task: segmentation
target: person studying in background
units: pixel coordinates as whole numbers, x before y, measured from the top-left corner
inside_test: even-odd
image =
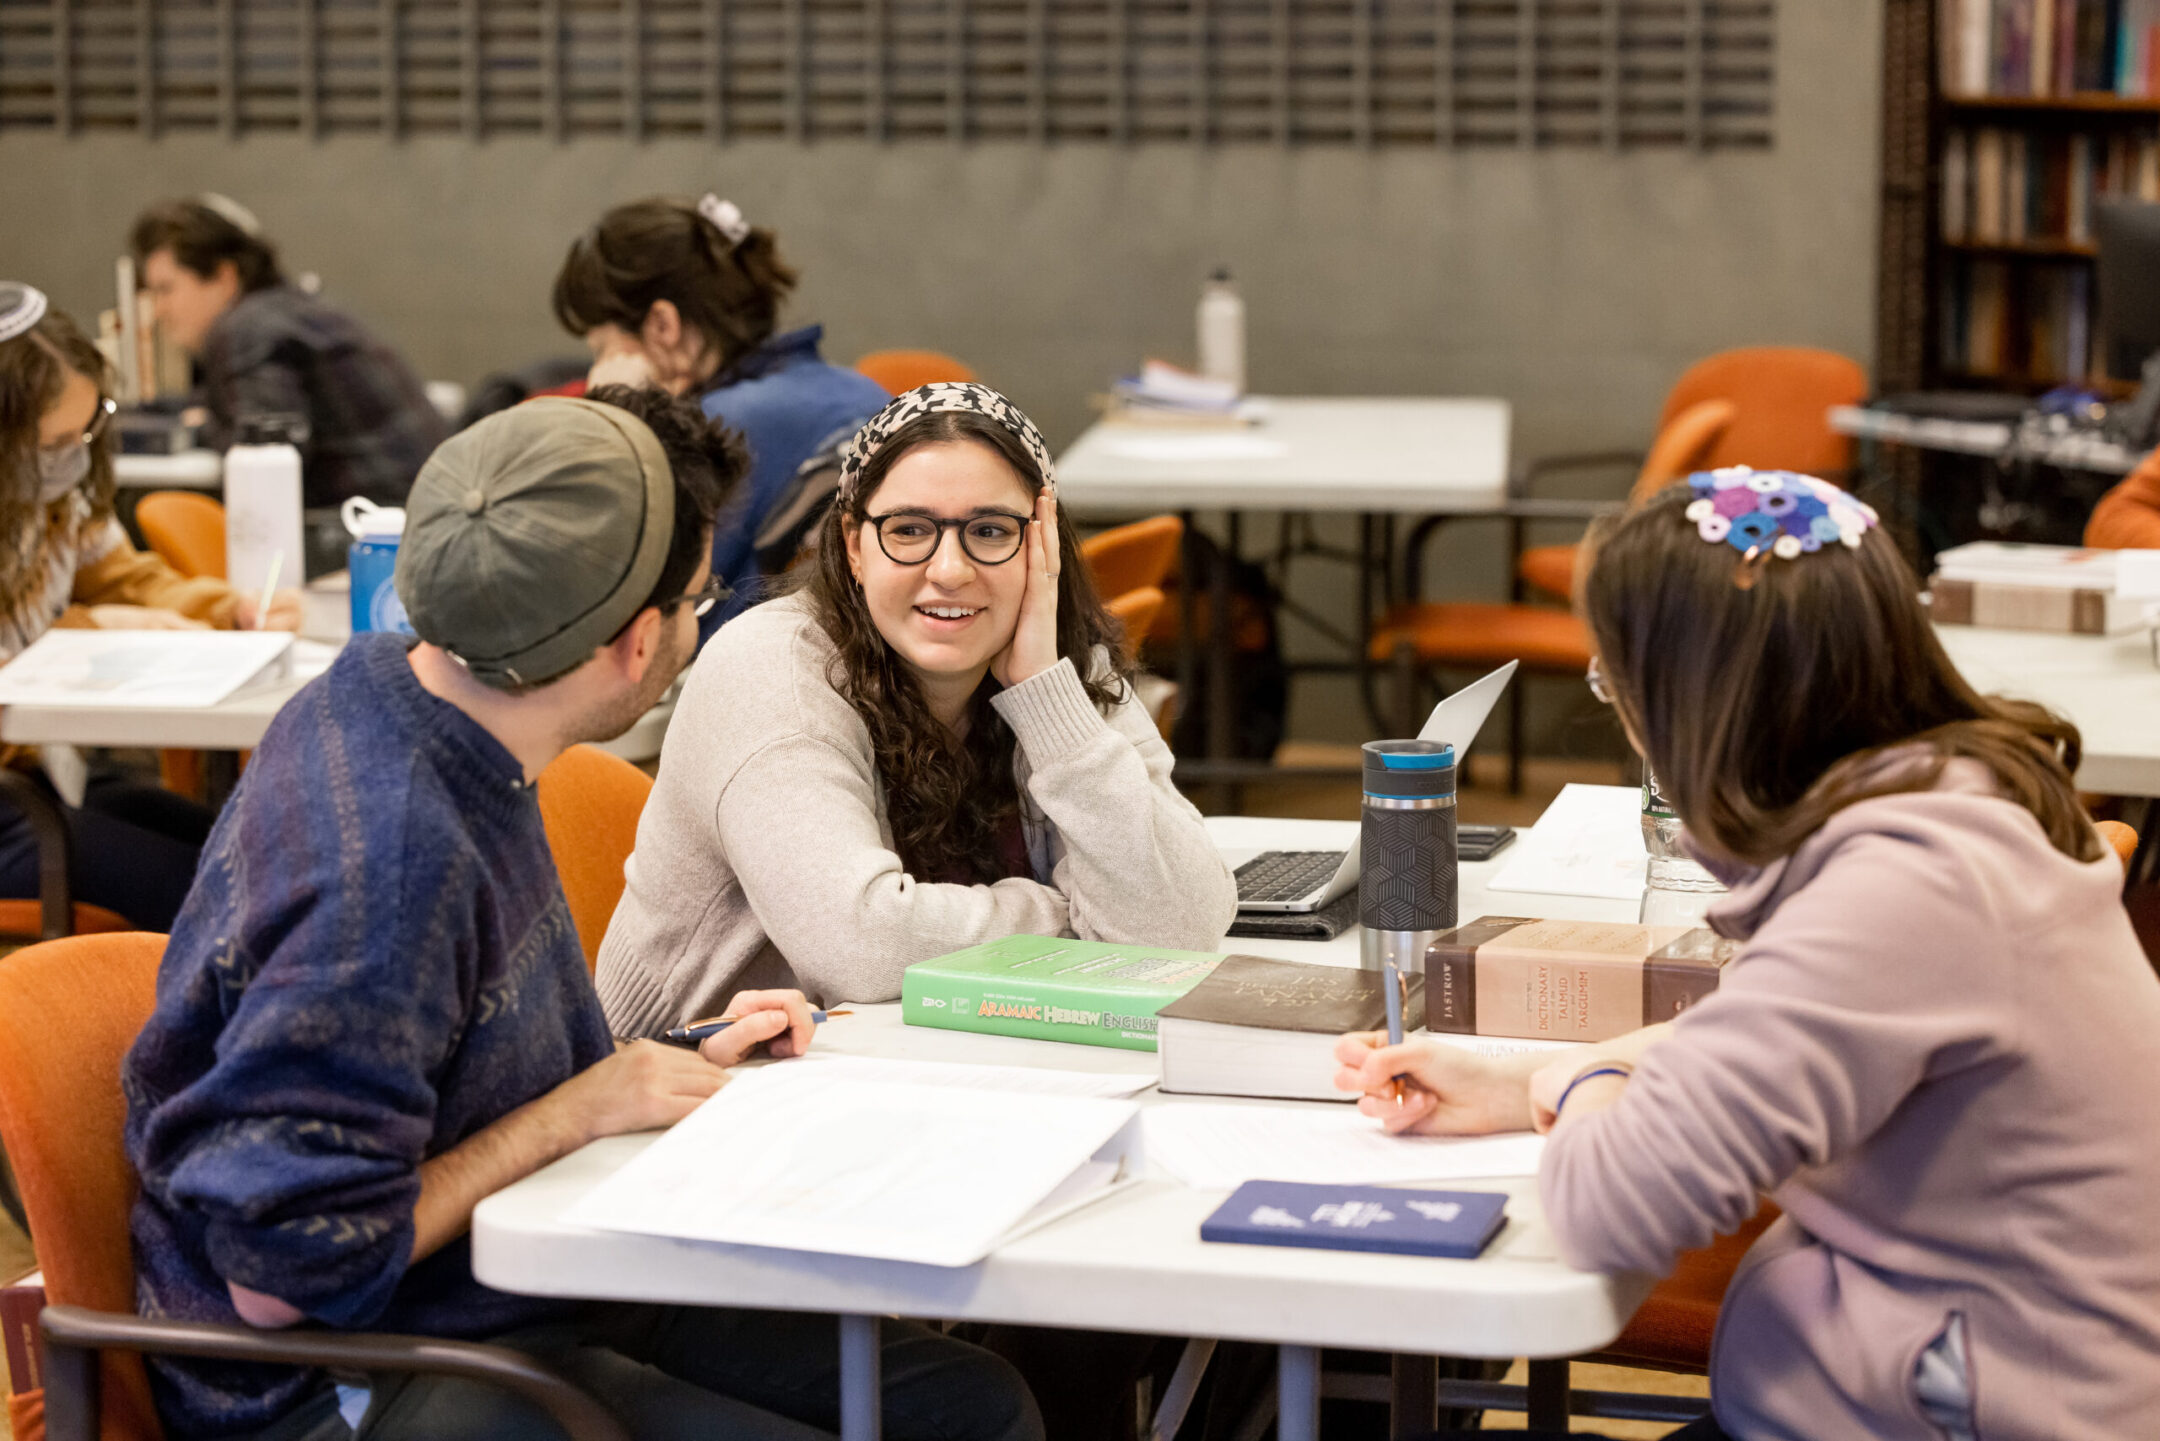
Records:
[[[1200,950],[1216,948],[1235,914],[1235,886],[1193,806],[1171,784],[1172,756],[1132,691],[1116,633],[1057,510],[1051,457],[1036,427],[1002,396],[980,385],[937,384],[898,397],[853,438],[816,556],[792,594],[746,613],[703,649],[678,706],[598,965],[598,986],[618,1034],[651,1035],[706,1014],[736,986],[797,985],[822,1002],[893,1000],[907,964],[1013,933],[1078,936]]]
[[[1585,1270],[1654,1273],[1751,1217],[1765,1192],[1784,1212],[1746,1255],[1723,1301],[1711,1361],[1712,1420],[1678,1434],[1752,1441],[2106,1441],[2160,1434],[2160,1106],[2160,988],[2119,901],[2124,873],[2077,802],[2077,728],[2034,705],[1975,694],[1935,640],[1913,576],[1872,513],[1832,486],[1799,476],[1722,471],[1675,486],[1592,537],[1580,602],[1597,655],[1592,678],[1669,796],[1698,858],[1732,888],[1708,922],[1739,944],[1715,992],[1671,1021],[1539,1067],[1545,1056],[1487,1060],[1435,1043],[1344,1037],[1338,1083],[1391,1129],[1444,1133],[1549,1128],[1539,1190],[1562,1257]],[[1400,1106],[1386,1091],[1397,1074],[1415,1083]]]
[[[200,402],[208,410],[202,439],[214,449],[225,450],[239,439],[242,420],[274,413],[302,417],[303,499],[310,508],[333,508],[355,495],[388,505],[400,504],[422,464],[449,431],[414,371],[397,353],[344,312],[286,281],[275,249],[249,212],[221,195],[159,202],[137,217],[130,245],[161,330],[195,360]]]
[[[694,397],[707,415],[742,433],[751,457],[749,480],[716,523],[713,570],[734,592],[701,626],[701,639],[765,595],[752,544],[771,507],[803,463],[846,437],[890,398],[861,373],[825,362],[819,351],[823,327],[812,325],[776,334],[779,308],[798,280],[770,229],[750,224],[735,205],[709,193],[695,203],[657,197],[617,206],[572,243],[554,284],[553,311],[566,330],[585,339],[595,358],[589,383],[657,384],[674,394]]]
[[[2160,448],[2147,453],[2129,475],[2109,490],[2097,503],[2083,534],[2084,546],[2111,549],[2160,549]]]
[[[725,1067],[761,1047],[786,1057],[810,1044],[813,1017],[796,991],[742,992],[729,1001],[737,1022],[693,1051],[611,1040],[558,880],[533,789],[538,773],[568,745],[619,735],[665,691],[694,650],[696,613],[709,602],[710,520],[743,468],[740,445],[690,407],[649,389],[602,388],[589,399],[543,398],[486,419],[441,446],[414,485],[395,578],[419,642],[385,632],[355,637],[330,670],[280,710],[216,830],[161,965],[156,1010],[125,1061],[126,1148],[143,1186],[131,1220],[142,1305],[157,1314],[275,1327],[303,1324],[498,1341],[533,1353],[589,1392],[639,1440],[817,1441],[837,1424],[837,1332],[830,1317],[704,1308],[566,1303],[498,1293],[473,1279],[465,1234],[477,1201],[594,1138],[672,1125],[725,1083]],[[168,1436],[296,1441],[546,1441],[560,1430],[510,1393],[438,1377],[332,1377],[307,1370],[155,1358],[149,1371]],[[886,1434],[912,1441],[1040,1441],[1034,1402],[1009,1368],[986,1353],[905,1322],[884,1323]]]
[[[257,597],[237,592],[218,579],[184,579],[157,556],[135,550],[115,515],[107,372],[103,357],[75,322],[32,286],[0,280],[0,574],[0,662],[6,662],[54,626],[141,629],[222,627],[298,629],[301,607],[297,591],[277,592],[266,617],[256,615]],[[142,927],[168,928],[193,878],[197,852],[212,823],[209,811],[177,795],[115,775],[93,775],[82,809],[62,805],[73,843],[73,898],[114,911]],[[29,899],[39,893],[38,851],[28,823],[13,807],[0,800],[0,896]],[[31,754],[9,751],[3,759],[45,781]]]

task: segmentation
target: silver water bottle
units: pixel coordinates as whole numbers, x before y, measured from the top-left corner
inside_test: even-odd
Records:
[[[1373,741],[1364,745],[1360,889],[1363,969],[1379,970],[1391,962],[1406,974],[1422,974],[1427,947],[1438,934],[1457,926],[1456,764],[1452,745],[1421,740]]]

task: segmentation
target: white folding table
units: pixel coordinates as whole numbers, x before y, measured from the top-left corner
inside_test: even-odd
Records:
[[[472,1265],[479,1280],[504,1291],[573,1298],[827,1311],[841,1317],[843,1438],[870,1441],[878,1435],[876,1317],[894,1315],[1251,1340],[1281,1345],[1279,1436],[1285,1441],[1313,1441],[1318,1427],[1318,1350],[1326,1346],[1484,1358],[1564,1357],[1598,1349],[1616,1338],[1651,1286],[1649,1279],[1580,1273],[1560,1263],[1531,1180],[1480,1182],[1510,1192],[1510,1225],[1486,1255],[1471,1261],[1201,1243],[1197,1229],[1225,1193],[1193,1190],[1161,1174],[1007,1244],[973,1267],[947,1268],[607,1232],[565,1225],[564,1211],[653,1142],[650,1133],[598,1141],[481,1202],[472,1222]],[[820,1029],[818,1046],[839,1053],[1148,1074],[1157,1070],[1153,1054],[904,1027],[894,1004],[866,1006]],[[1328,848],[1348,845],[1356,823],[1211,818],[1210,831],[1233,862],[1260,848]],[[1487,900],[1485,887],[1501,860],[1461,867],[1461,915],[1530,909],[1583,918],[1633,919],[1634,903],[1515,895]],[[1232,951],[1354,966],[1359,944],[1354,931],[1329,943],[1237,938],[1225,944]],[[1217,1097],[1199,1104],[1253,1104]]]
[[[1220,509],[1226,514],[1225,550],[1237,556],[1245,511],[1359,513],[1359,629],[1351,665],[1363,679],[1375,573],[1384,585],[1397,517],[1494,513],[1507,503],[1511,408],[1506,400],[1484,398],[1354,397],[1266,397],[1255,402],[1266,416],[1261,424],[1233,429],[1196,429],[1107,419],[1092,426],[1058,459],[1058,485],[1063,502],[1077,513],[1101,515],[1168,510],[1180,511],[1192,536],[1194,512]],[[1218,620],[1210,625],[1206,765],[1181,768],[1189,775],[1228,769],[1234,718],[1230,691],[1233,656],[1229,627]],[[1192,586],[1180,587],[1182,611],[1179,683],[1186,698],[1193,696],[1198,664]],[[1210,616],[1227,616],[1231,597],[1226,566],[1211,571]]]
[[[1978,689],[2039,702],[2077,724],[2084,752],[2075,778],[2082,789],[2101,794],[2160,798],[2160,667],[2155,666],[2152,639],[2145,631],[2119,636],[2086,636],[1944,625],[1935,631],[1963,676]]]
[[[291,677],[241,693],[214,707],[128,707],[96,704],[0,707],[0,741],[8,744],[193,749],[225,754],[256,748],[277,712],[302,686],[325,671],[350,634],[349,592],[343,572],[318,578],[303,591],[303,620]],[[598,747],[637,764],[657,757],[674,708],[677,690],[673,689],[621,736]]]
[[[223,456],[215,450],[196,448],[169,455],[117,454],[114,458],[115,487],[124,490],[185,489],[216,493],[223,488]]]

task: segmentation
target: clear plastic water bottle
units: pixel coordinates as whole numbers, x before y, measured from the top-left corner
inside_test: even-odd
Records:
[[[1640,924],[1697,926],[1712,903],[1727,890],[1709,871],[1686,854],[1680,843],[1682,824],[1660,791],[1654,776],[1646,769],[1641,795],[1641,827],[1648,858],[1645,886],[1639,916]]]

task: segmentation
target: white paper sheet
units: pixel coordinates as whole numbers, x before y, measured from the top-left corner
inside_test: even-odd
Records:
[[[1487,886],[1490,891],[1539,893],[1635,901],[1643,892],[1647,859],[1640,826],[1640,792],[1635,788],[1569,784],[1561,791],[1530,832],[1518,840],[1513,854]]]
[[[51,629],[0,669],[0,704],[153,708],[196,708],[216,705],[241,690],[288,674],[294,637],[282,632],[154,631]]]
[[[1233,431],[1141,433],[1137,426],[1134,433],[1106,436],[1101,443],[1106,453],[1125,459],[1173,463],[1186,462],[1278,459],[1288,454],[1288,446],[1280,440]]]
[[[1529,1132],[1464,1138],[1390,1137],[1373,1118],[1335,1108],[1196,1105],[1171,1104],[1153,1106],[1142,1113],[1147,1159],[1195,1189],[1227,1190],[1254,1179],[1318,1183],[1360,1184],[1524,1176],[1535,1175],[1545,1139]]]
[[[1020,1093],[1115,1098],[1129,1097],[1155,1083],[1153,1074],[1120,1074],[819,1054],[814,1051],[799,1064],[814,1065],[852,1082],[880,1084],[891,1083],[983,1089]]]
[[[688,1239],[957,1266],[979,1260],[1096,1158],[1130,1125],[1139,1107],[1129,1101],[849,1078],[854,1067],[838,1061],[772,1064],[743,1074],[565,1213],[567,1224]],[[1099,1188],[1118,1171],[1113,1163],[1094,1174]]]

